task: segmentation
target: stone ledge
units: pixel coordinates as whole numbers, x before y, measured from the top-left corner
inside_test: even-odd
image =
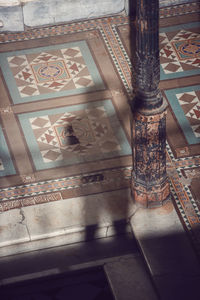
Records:
[[[1,230],[0,247],[0,257],[10,255],[42,249],[89,240],[102,238],[126,233],[131,231],[130,227],[127,222],[130,216],[136,211],[131,198],[129,189],[120,190],[98,194],[90,195],[86,197],[80,197],[67,199],[11,210],[0,214],[0,226]]]
[[[146,269],[144,262],[140,256],[134,256],[136,257],[122,258],[118,261],[105,264],[104,268],[111,287],[116,300],[130,300],[134,299],[141,300],[154,300],[158,299],[156,293],[152,284],[151,279]]]
[[[162,300],[163,299],[172,300],[180,298],[186,300],[190,296],[191,299],[198,299],[194,297],[197,289],[197,282],[200,282],[200,265],[192,246],[180,221],[172,203],[167,203],[166,205],[160,208],[152,209],[138,209],[131,219],[131,224],[133,232],[139,245],[151,274],[152,278]],[[176,294],[175,298],[172,297]]]

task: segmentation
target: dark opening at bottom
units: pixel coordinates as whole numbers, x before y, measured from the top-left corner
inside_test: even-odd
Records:
[[[6,287],[1,288],[0,297],[1,300],[68,300],[66,299],[73,300],[83,299],[90,300],[114,300],[106,276],[102,267],[99,267],[76,272],[67,273],[60,275],[55,275],[43,278],[30,280],[27,281],[5,286]]]

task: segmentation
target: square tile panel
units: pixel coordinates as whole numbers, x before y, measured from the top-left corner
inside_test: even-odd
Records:
[[[196,144],[200,143],[200,86],[190,86],[188,87],[180,88],[167,90],[165,93],[172,109],[180,126],[185,137],[189,145]]]
[[[18,115],[26,141],[34,163],[36,170],[46,169],[55,167],[82,163],[131,154],[131,149],[124,132],[117,117],[113,106],[111,100],[104,100],[90,103],[64,107],[60,108],[20,114]]]
[[[170,79],[174,78],[200,74],[200,36],[199,31],[196,30],[197,26],[199,26],[199,23],[188,23],[190,24],[179,25],[168,28],[160,28],[160,52],[161,74],[161,80]]]
[[[91,91],[100,90],[104,89],[104,85],[98,70],[88,46],[85,41],[77,41],[79,42],[68,43],[45,47],[9,52],[3,53],[0,54],[0,65],[13,102],[15,104],[41,100],[57,97],[83,93]]]
[[[8,146],[2,129],[0,125],[0,128],[0,164],[0,177],[2,177],[8,175],[12,175],[16,174],[15,168],[13,163],[12,160]]]

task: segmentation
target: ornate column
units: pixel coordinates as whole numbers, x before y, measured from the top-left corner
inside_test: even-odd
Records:
[[[133,123],[132,131],[133,135],[133,145],[132,143],[133,154],[132,192],[136,202],[146,207],[155,207],[160,206],[170,198],[170,191],[169,184],[166,172],[166,104],[159,90],[160,72],[159,49],[159,0],[136,0],[136,8],[135,37],[132,50],[133,64],[136,89],[136,93],[132,103]]]

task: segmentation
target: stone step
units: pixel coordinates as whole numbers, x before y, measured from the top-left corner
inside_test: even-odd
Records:
[[[116,300],[154,300],[158,299],[154,288],[144,262],[140,255],[133,255],[129,257],[122,257],[117,261],[111,262],[105,264],[104,268],[114,296]]]
[[[19,297],[26,294],[46,292],[50,291],[51,286],[48,287],[48,282],[52,281],[58,284],[65,294],[70,289],[72,275],[75,281],[78,280],[78,276],[83,273],[91,272],[98,268],[102,273],[105,278],[105,283],[108,282],[111,288],[112,293],[116,300],[137,300],[144,299],[152,300],[157,299],[147,270],[132,234],[109,237],[107,238],[58,247],[10,256],[0,258],[0,299],[2,294],[7,297]],[[86,284],[84,287],[88,293],[92,293],[90,285]],[[59,281],[65,278],[64,289]],[[75,292],[73,288],[70,292]],[[42,290],[40,287],[42,282]]]
[[[199,260],[195,253],[188,235],[183,227],[172,202],[170,202],[162,207],[154,209],[138,209],[130,221],[132,226],[133,231],[147,266],[159,295],[159,299],[164,300],[175,300],[177,299],[186,300],[190,299],[195,300],[199,300],[200,270]]]
[[[131,198],[130,189],[123,189],[115,191],[107,192],[85,196],[60,200],[11,210],[1,213],[0,222],[1,233],[0,238],[0,257],[49,248],[70,244],[122,234],[130,231],[131,229],[127,222],[129,216],[133,215],[135,211],[135,207]]]
[[[98,267],[103,267],[105,263],[116,261],[121,257],[138,254],[138,248],[136,242],[130,232],[129,234],[104,238],[95,240],[67,245],[41,250],[6,256],[0,258],[0,287],[8,284],[12,284],[43,277],[48,276],[56,275]]]

